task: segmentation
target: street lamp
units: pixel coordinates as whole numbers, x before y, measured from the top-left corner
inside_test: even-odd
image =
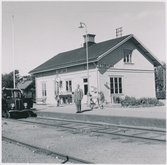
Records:
[[[90,95],[89,89],[90,91],[89,84],[89,72],[88,59],[88,44],[87,31],[87,27],[85,23],[81,22],[80,23],[79,29],[80,28],[84,28],[85,25],[86,35],[86,52],[87,66],[87,75],[88,87],[87,100],[87,104],[88,106],[90,101],[89,100],[89,93]],[[83,27],[83,25],[84,25],[84,26]]]
[[[60,88],[59,90],[60,86],[60,77],[57,75],[55,79],[56,87],[56,97],[57,105],[59,108],[60,102]]]

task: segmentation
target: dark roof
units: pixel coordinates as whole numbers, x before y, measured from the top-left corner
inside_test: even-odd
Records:
[[[17,88],[21,90],[24,89],[25,89],[31,85],[33,81],[29,80],[30,81],[23,81],[17,84]]]
[[[83,47],[77,49],[61,53],[55,56],[42,64],[29,72],[30,73],[36,73],[53,70],[60,68],[76,65],[78,65],[82,63],[86,63],[86,49]],[[97,61],[99,57],[101,57],[105,56],[106,52],[112,51],[113,50],[118,46],[119,46],[128,40],[135,37],[132,35],[127,35],[122,37],[121,37],[110,40],[98,43],[95,43],[89,46],[88,51],[89,57],[88,55],[89,62],[96,61]],[[152,56],[152,54],[150,54],[150,57],[153,57],[155,62],[155,65],[160,65],[160,64],[157,60],[157,58],[155,61],[155,57]],[[137,42],[136,38],[135,41]],[[140,44],[139,42],[138,45]]]

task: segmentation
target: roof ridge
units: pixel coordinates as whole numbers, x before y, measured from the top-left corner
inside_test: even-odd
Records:
[[[118,39],[125,38],[131,35],[132,35],[134,34],[131,34],[123,36],[117,38],[109,39],[95,44],[98,44],[107,42],[112,41]],[[91,46],[92,46],[92,45],[91,44]]]

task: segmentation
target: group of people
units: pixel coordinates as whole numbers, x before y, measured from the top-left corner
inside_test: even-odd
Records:
[[[83,98],[83,91],[84,90],[80,89],[80,85],[78,83],[77,88],[74,93],[74,104],[75,102],[77,112],[75,113],[81,113],[81,102]],[[99,92],[99,96],[97,100],[98,100],[98,104],[101,104],[103,107],[103,105],[105,98],[103,92]]]
[[[80,85],[78,83],[76,90],[75,88],[74,97],[74,104],[75,102],[77,112],[75,113],[81,113],[81,102],[83,98],[83,91],[84,90],[80,89]],[[99,93],[99,97],[97,98],[98,102],[98,104],[99,104],[103,106],[104,100],[105,100],[103,92],[99,92],[98,95]],[[60,99],[59,95],[56,95],[55,99],[57,100],[57,105],[59,108],[60,104]],[[91,94],[90,97],[91,101],[92,99],[91,98]]]

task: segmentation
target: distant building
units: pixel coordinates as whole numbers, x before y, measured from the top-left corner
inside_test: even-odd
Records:
[[[25,98],[33,98],[34,100],[35,95],[35,91],[34,87],[33,80],[28,79],[26,76],[24,78],[23,76],[20,80],[17,85],[17,88],[21,90],[24,95]]]
[[[133,96],[137,98],[144,97],[155,97],[155,86],[154,71],[154,67],[161,65],[160,61],[132,34],[121,37],[98,43],[95,43],[94,39],[95,35],[88,34],[88,38],[89,68],[89,73],[90,91],[92,95],[97,95],[98,90],[103,92],[107,101],[108,102],[112,103],[113,96]],[[50,59],[36,68],[30,71],[30,74],[34,74],[36,78],[36,98],[47,98],[45,103],[55,103],[55,96],[58,92],[61,95],[67,95],[72,97],[72,93],[75,89],[77,84],[80,84],[81,88],[83,89],[84,93],[83,104],[87,101],[88,80],[86,66],[86,55],[85,42],[84,47],[65,52],[59,54]]]

